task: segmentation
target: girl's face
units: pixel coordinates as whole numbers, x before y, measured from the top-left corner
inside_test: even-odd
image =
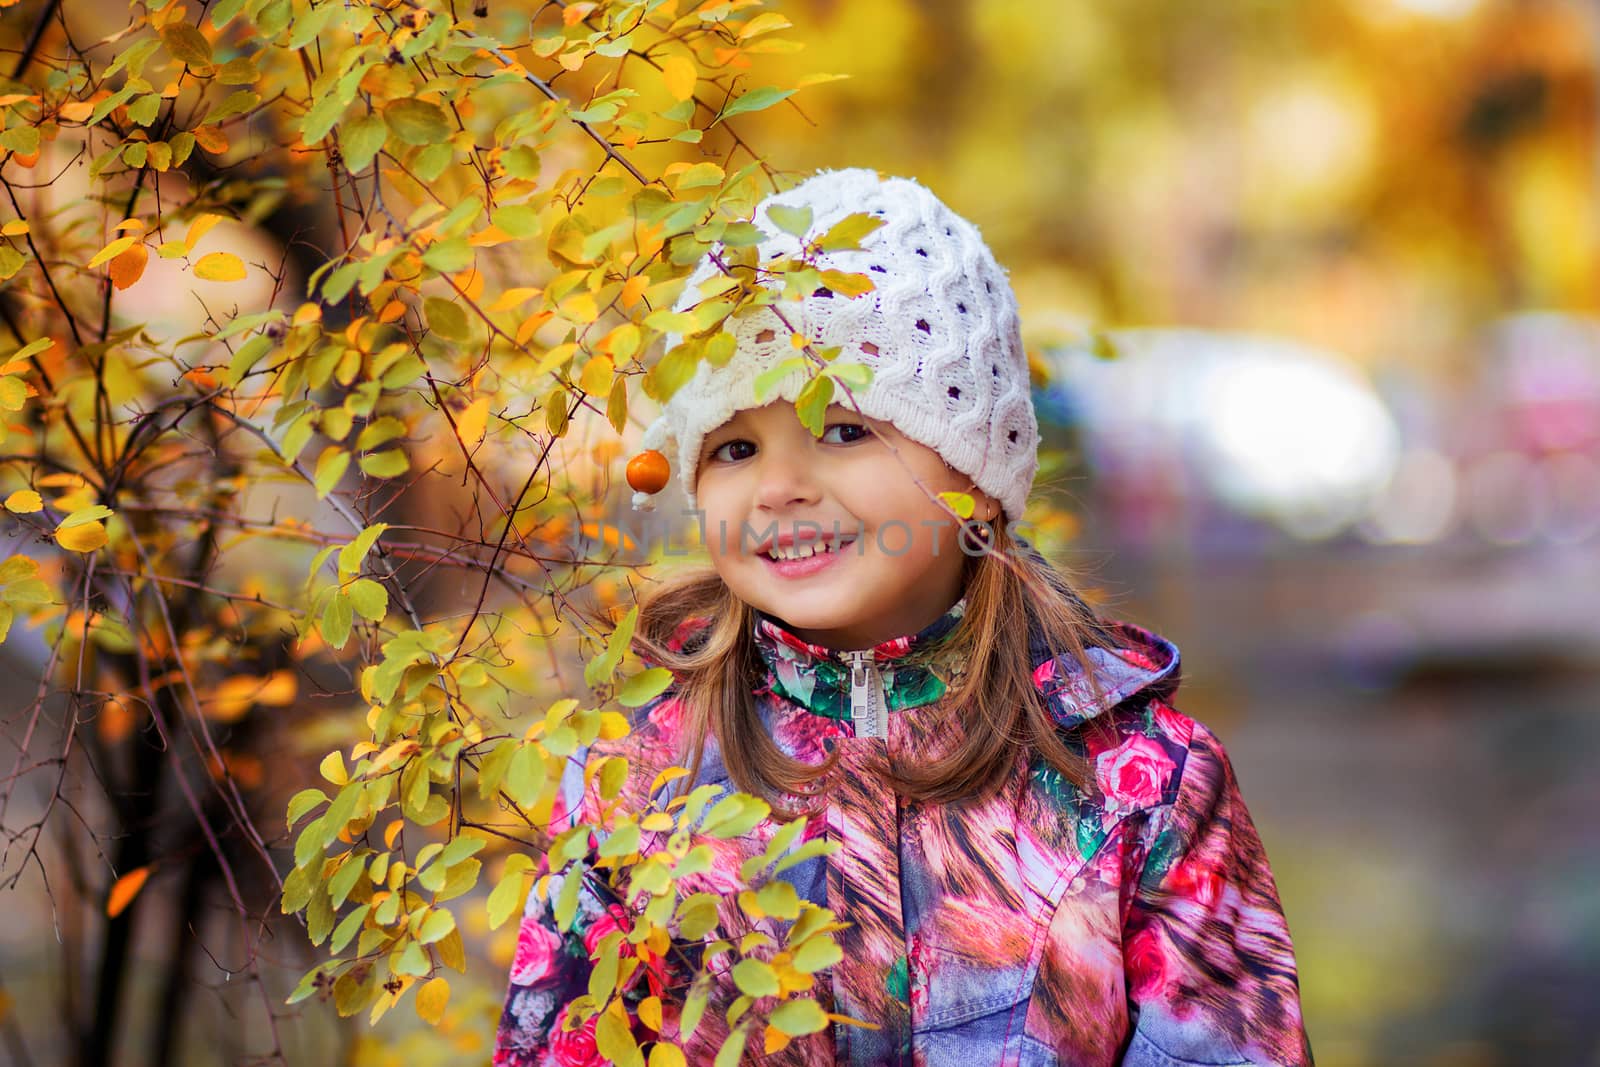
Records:
[[[842,404],[830,405],[820,439],[804,427],[789,401],[741,411],[704,438],[694,494],[704,514],[705,542],[716,570],[739,599],[784,621],[801,638],[835,649],[859,649],[924,628],[960,598],[964,561],[955,520],[929,497],[945,491],[970,492],[976,503],[974,519],[994,520],[1000,506],[945,463],[936,452],[903,436],[888,423],[864,418]],[[828,542],[834,551],[794,560],[773,559],[774,546],[813,546]]]

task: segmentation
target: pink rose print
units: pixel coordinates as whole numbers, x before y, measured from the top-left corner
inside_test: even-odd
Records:
[[[657,704],[647,716],[649,722],[664,734],[673,735],[677,733],[681,725],[683,710],[683,701],[678,697],[674,696]]]
[[[510,981],[515,984],[525,986],[533,985],[552,974],[562,944],[560,936],[543,925],[534,917],[525,917],[521,923],[516,951],[510,974]]]
[[[1036,686],[1042,688],[1052,679],[1057,666],[1056,659],[1047,659],[1035,668],[1033,674],[1033,681]]]
[[[556,1014],[556,1020],[548,1034],[549,1053],[546,1062],[561,1067],[602,1067],[607,1062],[599,1053],[596,1045],[595,1032],[597,1017],[591,1017],[580,1027],[571,1031],[563,1030],[562,1021],[568,1012],[565,1006]]]
[[[1096,781],[1107,799],[1106,812],[1108,816],[1124,814],[1157,803],[1175,765],[1159,742],[1144,736],[1135,736],[1124,744],[1100,754],[1096,759]]]
[[[1162,992],[1167,982],[1167,962],[1157,934],[1154,929],[1147,927],[1138,932],[1125,948],[1125,965],[1131,994],[1141,1000]]]
[[[1209,908],[1216,904],[1221,894],[1223,880],[1217,868],[1203,862],[1195,861],[1181,864],[1169,874],[1168,881],[1174,893]]]
[[[925,940],[919,933],[912,935],[909,941],[908,953],[911,976],[910,1001],[910,1010],[914,1022],[924,1019],[927,1010],[929,994],[928,984],[931,973],[936,968],[936,962],[926,947]]]
[[[622,931],[625,935],[630,926],[624,926],[622,920],[627,916],[619,906],[613,905],[592,924],[584,936],[584,945],[589,954],[593,956],[599,943],[605,936],[614,931]],[[619,945],[619,954],[625,956],[632,955],[633,946],[624,939]]]

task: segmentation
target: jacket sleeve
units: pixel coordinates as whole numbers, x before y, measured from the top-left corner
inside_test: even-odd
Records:
[[[1186,1067],[1193,1064],[1311,1067],[1312,1057],[1303,1025],[1294,952],[1266,854],[1241,796],[1231,763],[1221,743],[1204,725],[1194,722],[1174,802],[1151,818],[1147,851],[1124,923],[1123,954],[1133,1032],[1121,1063],[1125,1067]]]
[[[587,885],[579,887],[578,920],[565,932],[561,932],[552,912],[564,877],[559,872],[549,879],[543,896],[536,887],[530,891],[519,929],[493,1056],[493,1067],[536,1067],[544,1063],[552,1041],[592,1040],[592,1029],[563,1035],[559,1026],[567,1005],[586,991],[591,964],[584,933],[603,909]],[[568,827],[582,817],[585,750],[568,760],[561,787]],[[550,873],[546,858],[537,870],[540,877]]]
[[[554,906],[569,871],[550,873],[547,860],[542,860],[537,875],[551,874],[544,895],[536,887],[530,891],[519,930],[496,1040],[493,1067],[541,1067],[554,1047],[554,1062],[588,1063],[594,1052],[594,1019],[578,1030],[563,1032],[560,1024],[571,1001],[586,993],[593,965],[589,952],[609,930],[628,929],[627,912],[617,900],[602,901],[587,878],[578,888],[576,913],[571,930],[561,932],[554,918]],[[594,749],[584,749],[569,757],[563,774],[558,818],[552,822],[552,831],[584,821],[596,821],[595,794],[584,784],[587,759],[603,755]],[[636,735],[628,737],[624,749],[609,748],[604,754],[638,757],[663,739],[656,718],[677,695],[671,686],[633,712]],[[630,789],[640,777],[648,784],[653,768],[648,761],[630,771]],[[661,977],[647,968],[638,969],[635,984]],[[591,833],[590,852],[585,867],[592,866],[599,841]]]

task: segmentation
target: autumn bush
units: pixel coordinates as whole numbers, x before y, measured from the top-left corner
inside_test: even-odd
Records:
[[[756,262],[753,205],[782,180],[738,133],[738,116],[791,103],[797,89],[762,81],[761,56],[792,50],[784,14],[757,0],[550,3],[260,0],[79,5],[24,0],[4,11],[0,251],[0,486],[6,543],[0,550],[0,635],[38,683],[11,687],[0,817],[6,886],[39,878],[66,919],[68,1060],[99,1065],[137,1033],[150,1063],[178,1062],[191,986],[234,979],[256,1002],[223,1045],[241,1059],[287,1061],[304,1042],[284,1020],[359,1013],[373,1023],[405,1000],[457,1051],[477,1052],[505,964],[481,946],[504,941],[545,863],[617,894],[639,915],[625,939],[660,954],[692,942],[704,961],[741,959],[727,1062],[753,1037],[769,1048],[827,1024],[809,975],[831,959],[831,916],[766,883],[745,896],[749,912],[795,918],[787,945],[723,939],[704,900],[676,889],[700,838],[737,834],[767,813],[761,800],[702,789],[644,811],[615,808],[598,824],[551,828],[560,768],[581,745],[618,734],[670,678],[630,657],[631,587],[662,553],[620,531],[621,474],[646,408],[665,399],[703,360],[729,356],[728,316],[819,284],[809,261]],[[640,999],[637,954],[605,939],[586,1001],[604,1053],[618,1062],[682,1063],[669,1041],[641,1048],[630,1020],[659,1014],[661,995],[704,1006],[705,978]],[[814,377],[798,405],[808,417],[865,378],[797,337],[796,358]],[[674,312],[689,267],[719,241],[731,274]],[[131,1019],[130,987],[160,981],[151,1017]],[[870,227],[859,219],[812,242],[846,247]],[[626,765],[596,768],[601,795],[620,796]],[[669,833],[681,846],[640,856],[642,833]],[[555,908],[569,922],[579,878],[567,877]],[[451,975],[470,970],[473,999],[451,998]],[[736,285],[738,269],[769,274],[772,285]],[[829,284],[859,294],[871,282],[843,275]]]

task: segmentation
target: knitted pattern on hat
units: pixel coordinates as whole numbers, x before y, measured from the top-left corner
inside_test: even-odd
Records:
[[[888,422],[907,437],[931,449],[1001,503],[1009,521],[1021,517],[1037,467],[1038,432],[1015,298],[1006,276],[973,224],[955,214],[926,188],[910,178],[881,179],[875,171],[857,168],[822,172],[761,202],[752,221],[766,236],[757,247],[762,262],[801,252],[800,239],[778,230],[765,213],[769,204],[812,208],[811,240],[848,215],[867,211],[885,223],[860,241],[860,250],[819,253],[817,267],[868,275],[877,288],[854,299],[820,289],[802,301],[777,305],[792,325],[817,347],[841,346],[837,362],[859,362],[874,369],[871,386],[853,394],[863,415]],[[788,374],[758,403],[754,385],[759,375],[796,354],[788,330],[770,307],[728,320],[725,327],[736,339],[735,354],[720,368],[703,360],[646,431],[643,447],[662,451],[673,465],[692,509],[699,453],[706,435],[741,410],[779,399],[794,402],[808,377],[801,369]],[[722,249],[715,245],[693,272],[674,310],[685,311],[704,299],[697,286],[721,270],[711,258]],[[634,509],[653,510],[655,494],[633,493]],[[849,405],[840,383],[834,399]],[[668,350],[681,339],[668,334]]]

